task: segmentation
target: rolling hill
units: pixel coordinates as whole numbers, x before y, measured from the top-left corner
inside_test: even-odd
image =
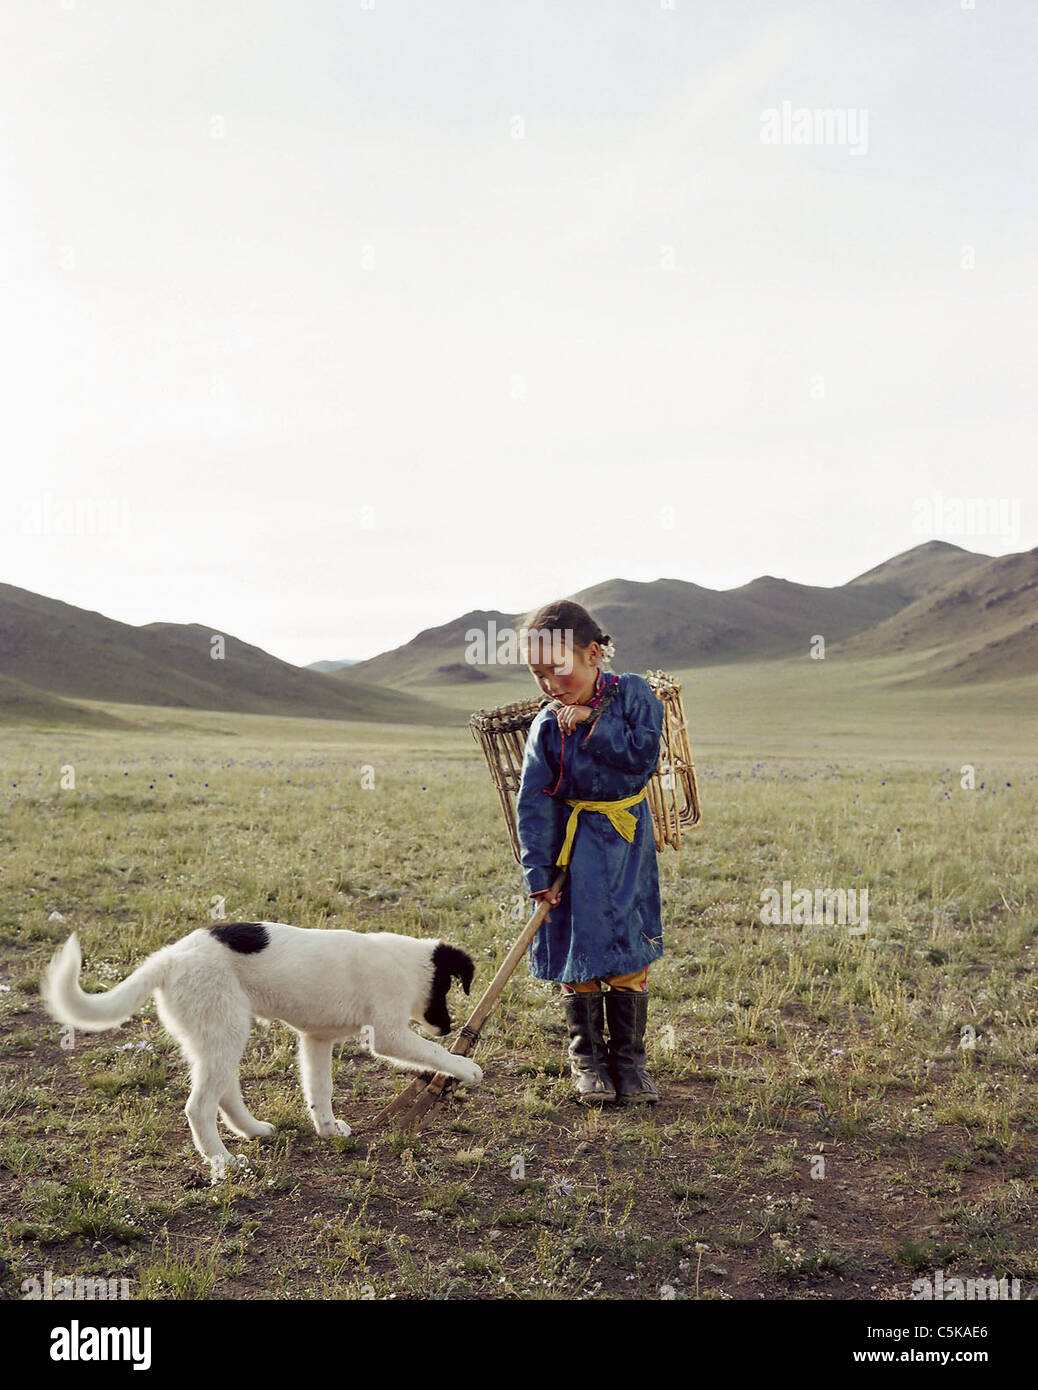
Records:
[[[804,585],[765,575],[737,588],[717,592],[683,580],[663,579],[645,583],[613,579],[570,596],[594,613],[616,644],[616,669],[640,671],[651,667],[680,668],[807,653],[813,635],[822,634],[829,646],[876,628],[928,593],[939,590],[954,577],[970,574],[991,559],[942,541],[921,544],[841,586],[829,588]],[[516,677],[515,666],[473,666],[465,661],[468,631],[495,623],[497,630],[519,626],[527,615],[476,609],[443,625],[423,631],[405,645],[333,673],[342,684],[363,680],[406,688]]]
[[[663,579],[645,583],[615,578],[572,595],[593,612],[616,642],[616,670],[678,669],[806,654],[816,634],[826,637],[827,655],[850,661],[887,656],[905,658],[893,682],[962,684],[1038,673],[1038,550],[995,558],[935,540],[909,550],[838,587],[809,586],[767,575],[730,590],[714,591],[683,580]],[[409,642],[365,661],[297,667],[239,639],[202,625],[156,622],[135,626],[9,585],[0,585],[0,722],[109,724],[117,715],[76,706],[86,700],[233,712],[436,725],[457,725],[460,686],[486,687],[477,703],[493,704],[495,682],[513,682],[526,668],[466,661],[471,632],[518,628],[528,615],[477,609],[420,633]],[[418,695],[419,687],[440,687],[444,705]],[[215,637],[223,644],[219,660],[211,656]]]
[[[373,687],[363,682],[346,687],[327,675],[298,668],[236,638],[197,624],[153,623],[135,626],[9,585],[0,585],[0,675],[60,697],[199,709],[349,719],[445,724],[457,721],[454,713],[413,695]],[[223,657],[214,660],[210,654],[214,635],[223,638]]]
[[[886,561],[850,581],[848,586],[881,585],[887,586],[905,603],[938,589],[957,576],[978,567],[993,557],[977,552],[968,551],[947,542],[933,541],[921,544]]]
[[[836,650],[848,658],[915,653],[917,659],[904,678],[922,684],[985,681],[1038,673],[1038,548],[1029,551],[991,559],[956,575],[940,587],[923,595],[874,627],[847,640]]]
[[[113,729],[120,728],[129,729],[135,727],[133,723],[119,718],[107,712],[78,705],[5,676],[0,676],[0,724],[35,724],[47,727],[66,724],[78,726]]]

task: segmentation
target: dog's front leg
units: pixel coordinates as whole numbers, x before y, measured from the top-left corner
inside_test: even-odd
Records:
[[[299,1045],[299,1065],[303,1091],[317,1133],[323,1137],[348,1136],[351,1132],[349,1125],[335,1118],[332,1109],[332,1073],[331,1068],[333,1043],[319,1040],[309,1035],[301,1034]]]
[[[372,1046],[374,1054],[404,1067],[435,1073],[442,1072],[470,1086],[478,1085],[482,1081],[483,1071],[478,1065],[466,1057],[453,1053],[434,1041],[425,1039],[408,1029],[391,1033],[374,1036]]]

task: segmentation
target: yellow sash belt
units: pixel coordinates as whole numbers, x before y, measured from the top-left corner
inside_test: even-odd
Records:
[[[557,866],[566,866],[569,860],[579,814],[585,810],[596,811],[605,814],[619,834],[628,842],[633,842],[637,820],[628,808],[639,802],[647,796],[647,785],[639,793],[627,798],[616,800],[584,800],[566,799],[566,804],[572,807],[573,811],[568,821],[563,844],[556,862]]]

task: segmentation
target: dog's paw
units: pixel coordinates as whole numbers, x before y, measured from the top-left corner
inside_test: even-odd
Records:
[[[210,1181],[214,1184],[223,1180],[226,1175],[231,1156],[214,1156],[209,1159],[210,1169]]]
[[[350,1126],[345,1121],[334,1119],[320,1123],[317,1127],[318,1134],[322,1137],[346,1137],[352,1133]]]
[[[473,1062],[465,1060],[458,1060],[457,1065],[458,1075],[457,1079],[462,1083],[468,1086],[477,1086],[483,1081],[483,1072],[479,1065]]]
[[[257,1121],[255,1127],[252,1137],[259,1138],[271,1138],[276,1132],[276,1126],[268,1122]]]
[[[226,1177],[228,1173],[250,1171],[248,1160],[244,1155],[233,1155],[229,1153],[225,1155],[217,1155],[210,1158],[211,1180],[211,1185],[221,1181]]]

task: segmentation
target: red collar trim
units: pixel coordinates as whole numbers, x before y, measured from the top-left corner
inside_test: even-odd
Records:
[[[607,678],[605,672],[599,668],[593,695],[587,702],[589,708],[594,708],[602,699],[605,693],[618,682],[618,675],[614,674]],[[560,729],[561,743],[559,776],[555,784],[550,790],[542,789],[547,795],[554,795],[560,786],[563,774],[566,736],[565,731]],[[584,741],[586,743],[594,728],[594,720],[587,734]]]

